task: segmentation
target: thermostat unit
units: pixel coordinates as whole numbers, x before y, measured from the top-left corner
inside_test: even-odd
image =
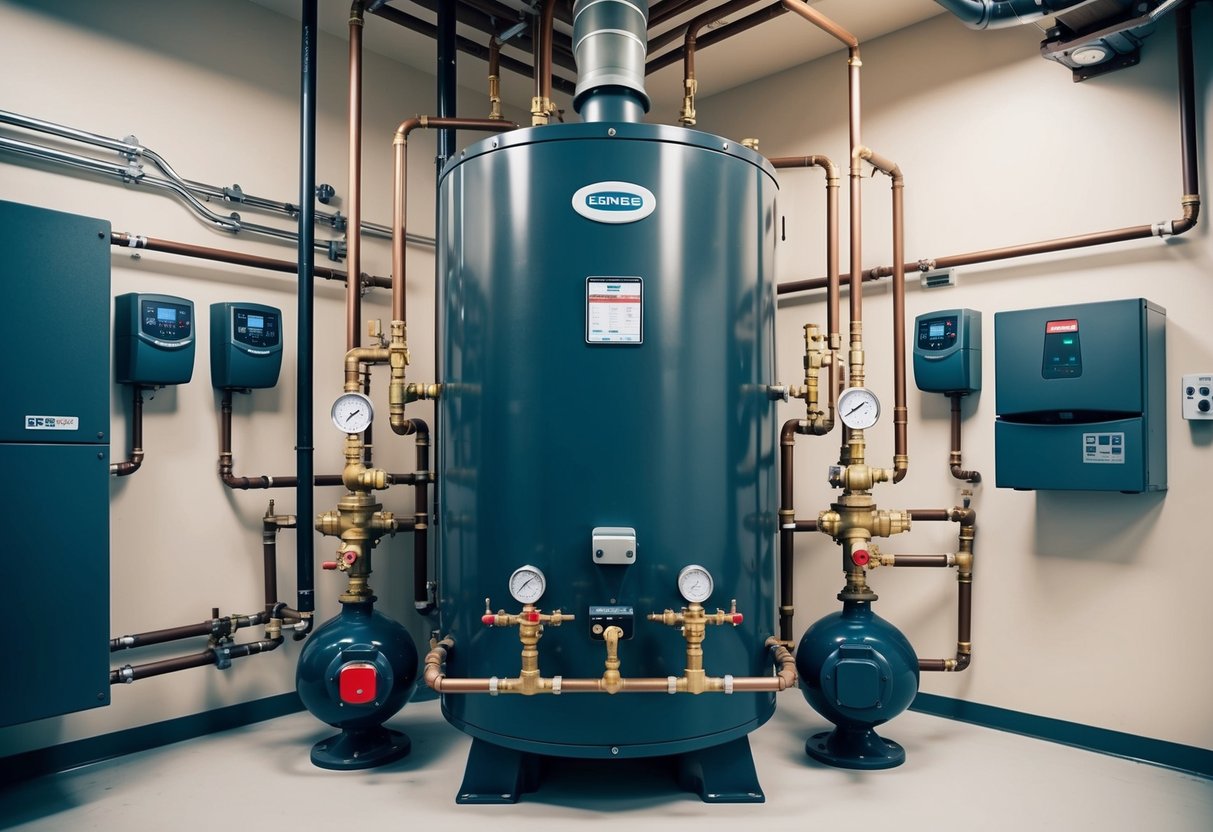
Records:
[[[253,303],[229,302],[211,304],[211,370],[212,386],[219,389],[252,389],[273,387],[278,381],[282,357],[282,317],[280,309]]]
[[[969,309],[956,309],[923,314],[915,318],[913,361],[915,381],[920,390],[928,392],[966,394],[979,391],[981,387],[981,312]]]
[[[187,383],[192,377],[195,349],[193,301],[179,297],[141,293],[128,293],[115,297],[115,376],[118,383],[160,386]]]

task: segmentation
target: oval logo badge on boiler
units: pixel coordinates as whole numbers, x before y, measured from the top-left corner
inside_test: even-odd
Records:
[[[596,222],[615,224],[634,222],[648,217],[656,209],[656,199],[653,193],[644,187],[631,183],[619,181],[606,181],[591,184],[577,190],[572,199],[572,207],[580,215]]]

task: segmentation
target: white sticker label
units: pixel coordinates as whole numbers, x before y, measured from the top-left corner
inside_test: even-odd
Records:
[[[648,217],[656,209],[656,198],[650,190],[636,184],[620,181],[603,181],[584,186],[575,192],[572,198],[572,207],[580,215],[596,222],[612,224],[631,223]]]
[[[1122,431],[1115,433],[1083,433],[1083,464],[1125,464],[1125,435]]]
[[[79,429],[79,417],[67,416],[27,415],[25,419],[25,430],[65,430],[74,431]]]
[[[637,277],[591,277],[587,279],[586,343],[605,343],[638,344],[643,342],[643,281]]]

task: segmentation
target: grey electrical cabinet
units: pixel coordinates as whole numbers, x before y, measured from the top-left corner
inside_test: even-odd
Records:
[[[995,318],[995,371],[997,420],[995,426],[996,486],[1016,489],[1142,492],[1166,490],[1165,309],[1147,300],[1140,298],[996,313]]]
[[[11,574],[0,583],[0,620],[8,633],[18,634],[0,655],[0,727],[105,705],[110,701],[109,671],[110,225],[107,221],[0,201],[0,247],[5,253],[0,271],[0,351],[4,356],[4,393],[0,397],[0,473],[9,523],[4,548]]]

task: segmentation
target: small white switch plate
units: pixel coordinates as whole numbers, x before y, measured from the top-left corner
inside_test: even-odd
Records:
[[[1213,372],[1203,374],[1190,374],[1182,376],[1181,396],[1183,418],[1189,420],[1213,420]]]

